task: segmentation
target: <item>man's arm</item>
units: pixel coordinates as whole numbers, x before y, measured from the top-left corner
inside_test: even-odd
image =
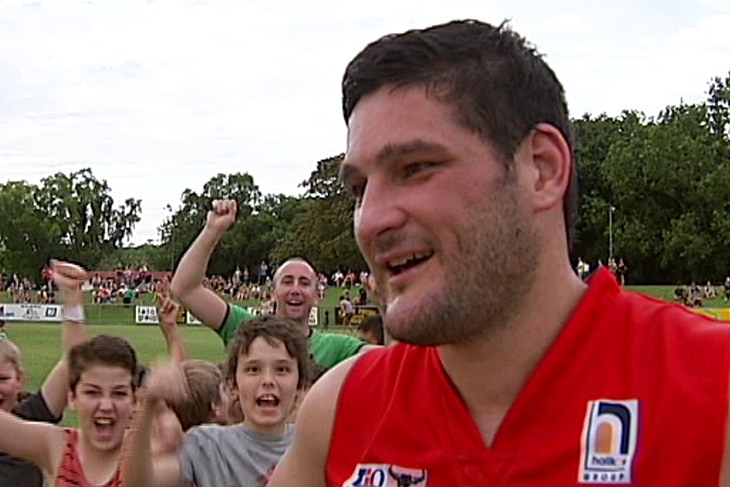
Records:
[[[208,212],[206,223],[203,229],[182,257],[172,278],[171,287],[173,293],[179,298],[180,302],[208,327],[218,330],[224,321],[227,311],[227,303],[213,291],[204,287],[203,282],[208,264],[213,251],[225,232],[235,221],[238,206],[234,200],[215,200],[213,204],[213,209]]]
[[[62,357],[45,379],[41,387],[41,394],[49,410],[55,418],[60,418],[66,406],[69,377],[68,378],[67,358],[69,350],[86,339],[85,326],[83,315],[82,284],[87,280],[88,276],[85,270],[78,266],[67,262],[52,260],[51,265],[54,281],[58,287],[63,300],[64,310],[64,321],[62,325]]]
[[[297,415],[296,428],[292,443],[276,468],[267,487],[326,487],[325,467],[340,389],[350,369],[357,359],[355,356],[340,364],[324,375],[308,392]]]

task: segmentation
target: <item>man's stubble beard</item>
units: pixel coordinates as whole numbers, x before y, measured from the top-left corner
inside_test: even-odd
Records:
[[[442,286],[421,299],[421,305],[408,316],[395,316],[384,313],[384,327],[395,340],[423,346],[435,346],[464,343],[503,328],[520,308],[531,289],[537,267],[540,241],[519,206],[518,187],[512,180],[502,180],[493,192],[494,197],[477,206],[464,219],[457,245],[457,256],[442,255],[446,278]]]

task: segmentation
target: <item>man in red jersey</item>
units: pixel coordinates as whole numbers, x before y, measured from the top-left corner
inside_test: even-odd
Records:
[[[269,483],[269,487],[376,486],[560,486],[584,484],[656,486],[717,485],[728,480],[724,464],[730,326],[694,314],[682,307],[622,290],[606,269],[598,269],[585,284],[573,271],[569,257],[576,193],[576,178],[570,125],[562,84],[534,48],[505,25],[495,26],[476,21],[459,21],[385,37],[369,45],[348,66],[343,81],[343,109],[348,128],[347,153],[340,172],[344,183],[355,198],[354,226],[357,242],[370,267],[383,302],[385,327],[399,344],[353,358],[328,373],[312,389],[300,409],[294,442]]]

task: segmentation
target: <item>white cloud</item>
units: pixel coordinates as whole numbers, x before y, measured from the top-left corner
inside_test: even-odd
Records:
[[[273,1],[204,0],[117,0],[0,0],[0,165],[6,178],[34,181],[53,173],[92,166],[96,177],[107,179],[118,202],[130,196],[143,199],[143,219],[135,235],[135,243],[155,237],[167,203],[175,206],[183,189],[199,190],[216,173],[250,172],[264,192],[300,193],[298,185],[314,169],[316,161],[343,151],[345,132],[340,110],[339,83],[345,64],[369,42],[385,34],[458,18],[478,18],[496,23],[509,18],[513,27],[538,46],[565,84],[572,113],[616,113],[631,107],[653,114],[668,104],[703,99],[708,79],[730,70],[730,47],[726,33],[730,12],[724,2],[707,0],[666,3],[623,1],[597,4],[573,0],[508,2],[503,0],[454,0],[447,2],[404,0],[373,0],[365,6],[343,0]]]

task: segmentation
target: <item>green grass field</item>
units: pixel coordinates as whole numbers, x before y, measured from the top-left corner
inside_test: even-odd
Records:
[[[626,286],[626,288],[639,292],[660,298],[661,299],[671,301],[674,299],[674,291],[676,286],[639,285],[641,286]],[[707,299],[703,300],[703,307],[710,308],[726,308],[730,307],[730,302],[726,301],[723,301],[722,297],[714,299]],[[716,286],[719,296],[722,296],[723,291],[720,286]]]

